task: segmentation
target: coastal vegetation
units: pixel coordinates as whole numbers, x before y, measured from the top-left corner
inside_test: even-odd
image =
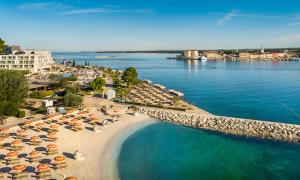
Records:
[[[121,77],[124,82],[127,83],[127,86],[134,85],[136,85],[138,82],[138,74],[136,68],[132,67],[128,67],[130,68],[126,68],[126,69],[123,73]]]
[[[111,72],[113,71],[108,71],[111,73],[109,73],[113,80],[113,84],[116,90],[116,94],[118,98],[122,98],[128,94],[133,87],[133,86],[138,84],[139,82],[138,77],[138,73],[135,67],[127,67],[123,72],[117,71]]]
[[[21,104],[27,96],[28,90],[28,86],[23,72],[19,71],[4,70],[0,70],[0,101],[0,115],[24,117],[24,113],[18,109]]]
[[[74,94],[70,92],[69,92],[63,97],[65,105],[69,107],[76,107],[81,105],[83,101],[83,98],[79,95]]]
[[[102,88],[105,86],[106,82],[102,77],[98,77],[96,78],[91,82],[90,82],[89,86],[94,90],[98,91],[103,92],[104,89]]]
[[[53,96],[55,93],[54,91],[50,90],[46,91],[34,91],[29,94],[29,97],[32,98],[41,99],[47,97]]]
[[[6,53],[7,45],[6,47],[5,42],[1,37],[0,39],[0,54],[6,54]]]

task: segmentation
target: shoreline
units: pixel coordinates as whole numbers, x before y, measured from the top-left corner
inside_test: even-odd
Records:
[[[103,160],[101,164],[101,179],[119,179],[118,167],[117,166],[119,155],[122,147],[125,141],[132,135],[142,129],[152,124],[154,124],[158,122],[159,121],[152,119],[148,119],[150,120],[145,120],[129,126],[121,130],[114,135],[116,136],[111,137],[111,140],[113,140],[106,145],[102,154]]]
[[[78,179],[87,179],[91,180],[102,179],[118,179],[117,166],[116,162],[123,143],[129,136],[146,126],[158,122],[150,117],[142,114],[135,116],[129,113],[120,114],[119,121],[103,126],[97,126],[101,132],[96,132],[92,130],[93,126],[88,123],[84,120],[79,120],[82,125],[82,130],[77,132],[72,131],[69,127],[69,125],[60,125],[54,122],[44,124],[42,131],[37,132],[30,128],[25,131],[26,135],[25,139],[22,140],[22,149],[19,153],[20,164],[24,164],[27,168],[25,169],[29,176],[27,179],[35,179],[36,170],[34,169],[39,163],[39,162],[28,163],[29,152],[36,151],[41,153],[41,163],[47,164],[50,166],[51,178],[58,179],[63,179],[67,177],[74,176]],[[57,155],[61,155],[65,157],[67,168],[55,171],[53,170],[54,159]],[[48,128],[53,125],[57,126],[57,130],[56,137],[59,139],[55,142],[48,142],[46,138]],[[4,158],[11,148],[11,144],[16,138],[11,135],[2,141],[3,144],[8,144],[1,150],[1,154]],[[100,120],[104,121],[111,118],[107,115],[100,112],[95,108],[89,109],[89,114],[93,114]],[[0,174],[4,175],[4,179],[9,178],[13,165],[6,165],[0,168]],[[53,143],[57,145],[58,154],[52,155],[47,155],[47,146]],[[28,143],[33,136],[38,136],[41,140],[41,144],[37,146],[31,146]],[[74,160],[74,152],[78,150],[85,160]],[[21,128],[18,126],[13,126],[7,131],[12,134]],[[74,120],[74,117],[78,116],[78,111],[75,111],[66,121]],[[44,120],[39,120],[41,121],[32,122],[32,127],[35,127],[36,123],[44,122]],[[56,116],[52,120],[59,120],[61,116]]]

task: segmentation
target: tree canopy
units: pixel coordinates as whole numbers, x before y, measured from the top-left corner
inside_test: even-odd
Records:
[[[122,78],[123,81],[127,83],[127,85],[136,84],[138,81],[138,74],[136,68],[132,67],[128,67],[130,68],[126,68],[126,69],[123,73],[121,78]]]
[[[7,46],[5,45],[5,41],[0,38],[0,54],[6,54],[6,50]]]
[[[2,114],[7,115],[11,115],[16,116],[18,111],[18,106],[23,102],[24,98],[26,98],[28,91],[28,87],[27,82],[24,76],[24,73],[20,71],[2,70],[0,70],[0,115]]]
[[[105,86],[106,82],[102,77],[98,77],[92,81],[89,85],[93,90],[98,90],[103,91],[103,87]]]
[[[74,94],[70,92],[68,92],[64,97],[64,102],[66,106],[71,107],[75,107],[81,105],[83,101],[83,98],[80,96]]]

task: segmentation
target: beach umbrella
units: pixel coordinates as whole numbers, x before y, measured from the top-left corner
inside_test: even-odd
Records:
[[[33,151],[29,153],[30,157],[32,157],[32,158],[40,156],[42,154],[38,151]]]
[[[9,128],[0,128],[0,132],[5,132],[9,130]]]
[[[73,123],[78,122],[78,119],[72,119],[71,122]]]
[[[61,156],[56,156],[54,159],[54,160],[56,163],[60,163],[64,161],[65,161],[65,157],[60,155]]]
[[[49,149],[56,149],[57,147],[57,145],[55,144],[48,144],[47,147]]]
[[[7,153],[6,157],[10,159],[15,158],[20,154],[16,151],[9,151],[11,152]]]
[[[32,136],[30,140],[33,142],[38,141],[40,139],[39,136]]]
[[[41,123],[37,123],[36,126],[40,127],[44,125],[44,123],[40,122]]]
[[[47,136],[55,136],[56,134],[56,132],[48,132]]]
[[[25,120],[23,124],[25,125],[29,125],[33,122],[29,120],[26,120],[26,122]]]
[[[18,135],[19,133],[20,135],[25,133],[27,131],[23,129],[21,129],[17,131]]]
[[[74,121],[73,126],[77,127],[81,126],[81,123],[79,122],[75,122]]]
[[[52,124],[51,126],[50,124],[50,129],[58,129],[58,125],[54,124]]]
[[[49,170],[49,165],[47,164],[40,164],[37,166],[37,170],[40,171],[45,171]]]
[[[18,140],[13,141],[11,142],[12,146],[18,146],[22,145],[22,141]]]
[[[26,168],[26,166],[22,164],[17,165],[13,166],[13,170],[20,172],[24,171]]]

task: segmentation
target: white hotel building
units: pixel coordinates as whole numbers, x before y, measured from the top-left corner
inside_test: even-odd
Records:
[[[54,62],[52,55],[50,51],[44,51],[28,50],[26,51],[20,51],[23,53],[13,52],[12,54],[6,55],[0,55],[0,69],[21,70],[28,70],[32,72],[42,71],[40,70],[45,69],[49,69]]]

